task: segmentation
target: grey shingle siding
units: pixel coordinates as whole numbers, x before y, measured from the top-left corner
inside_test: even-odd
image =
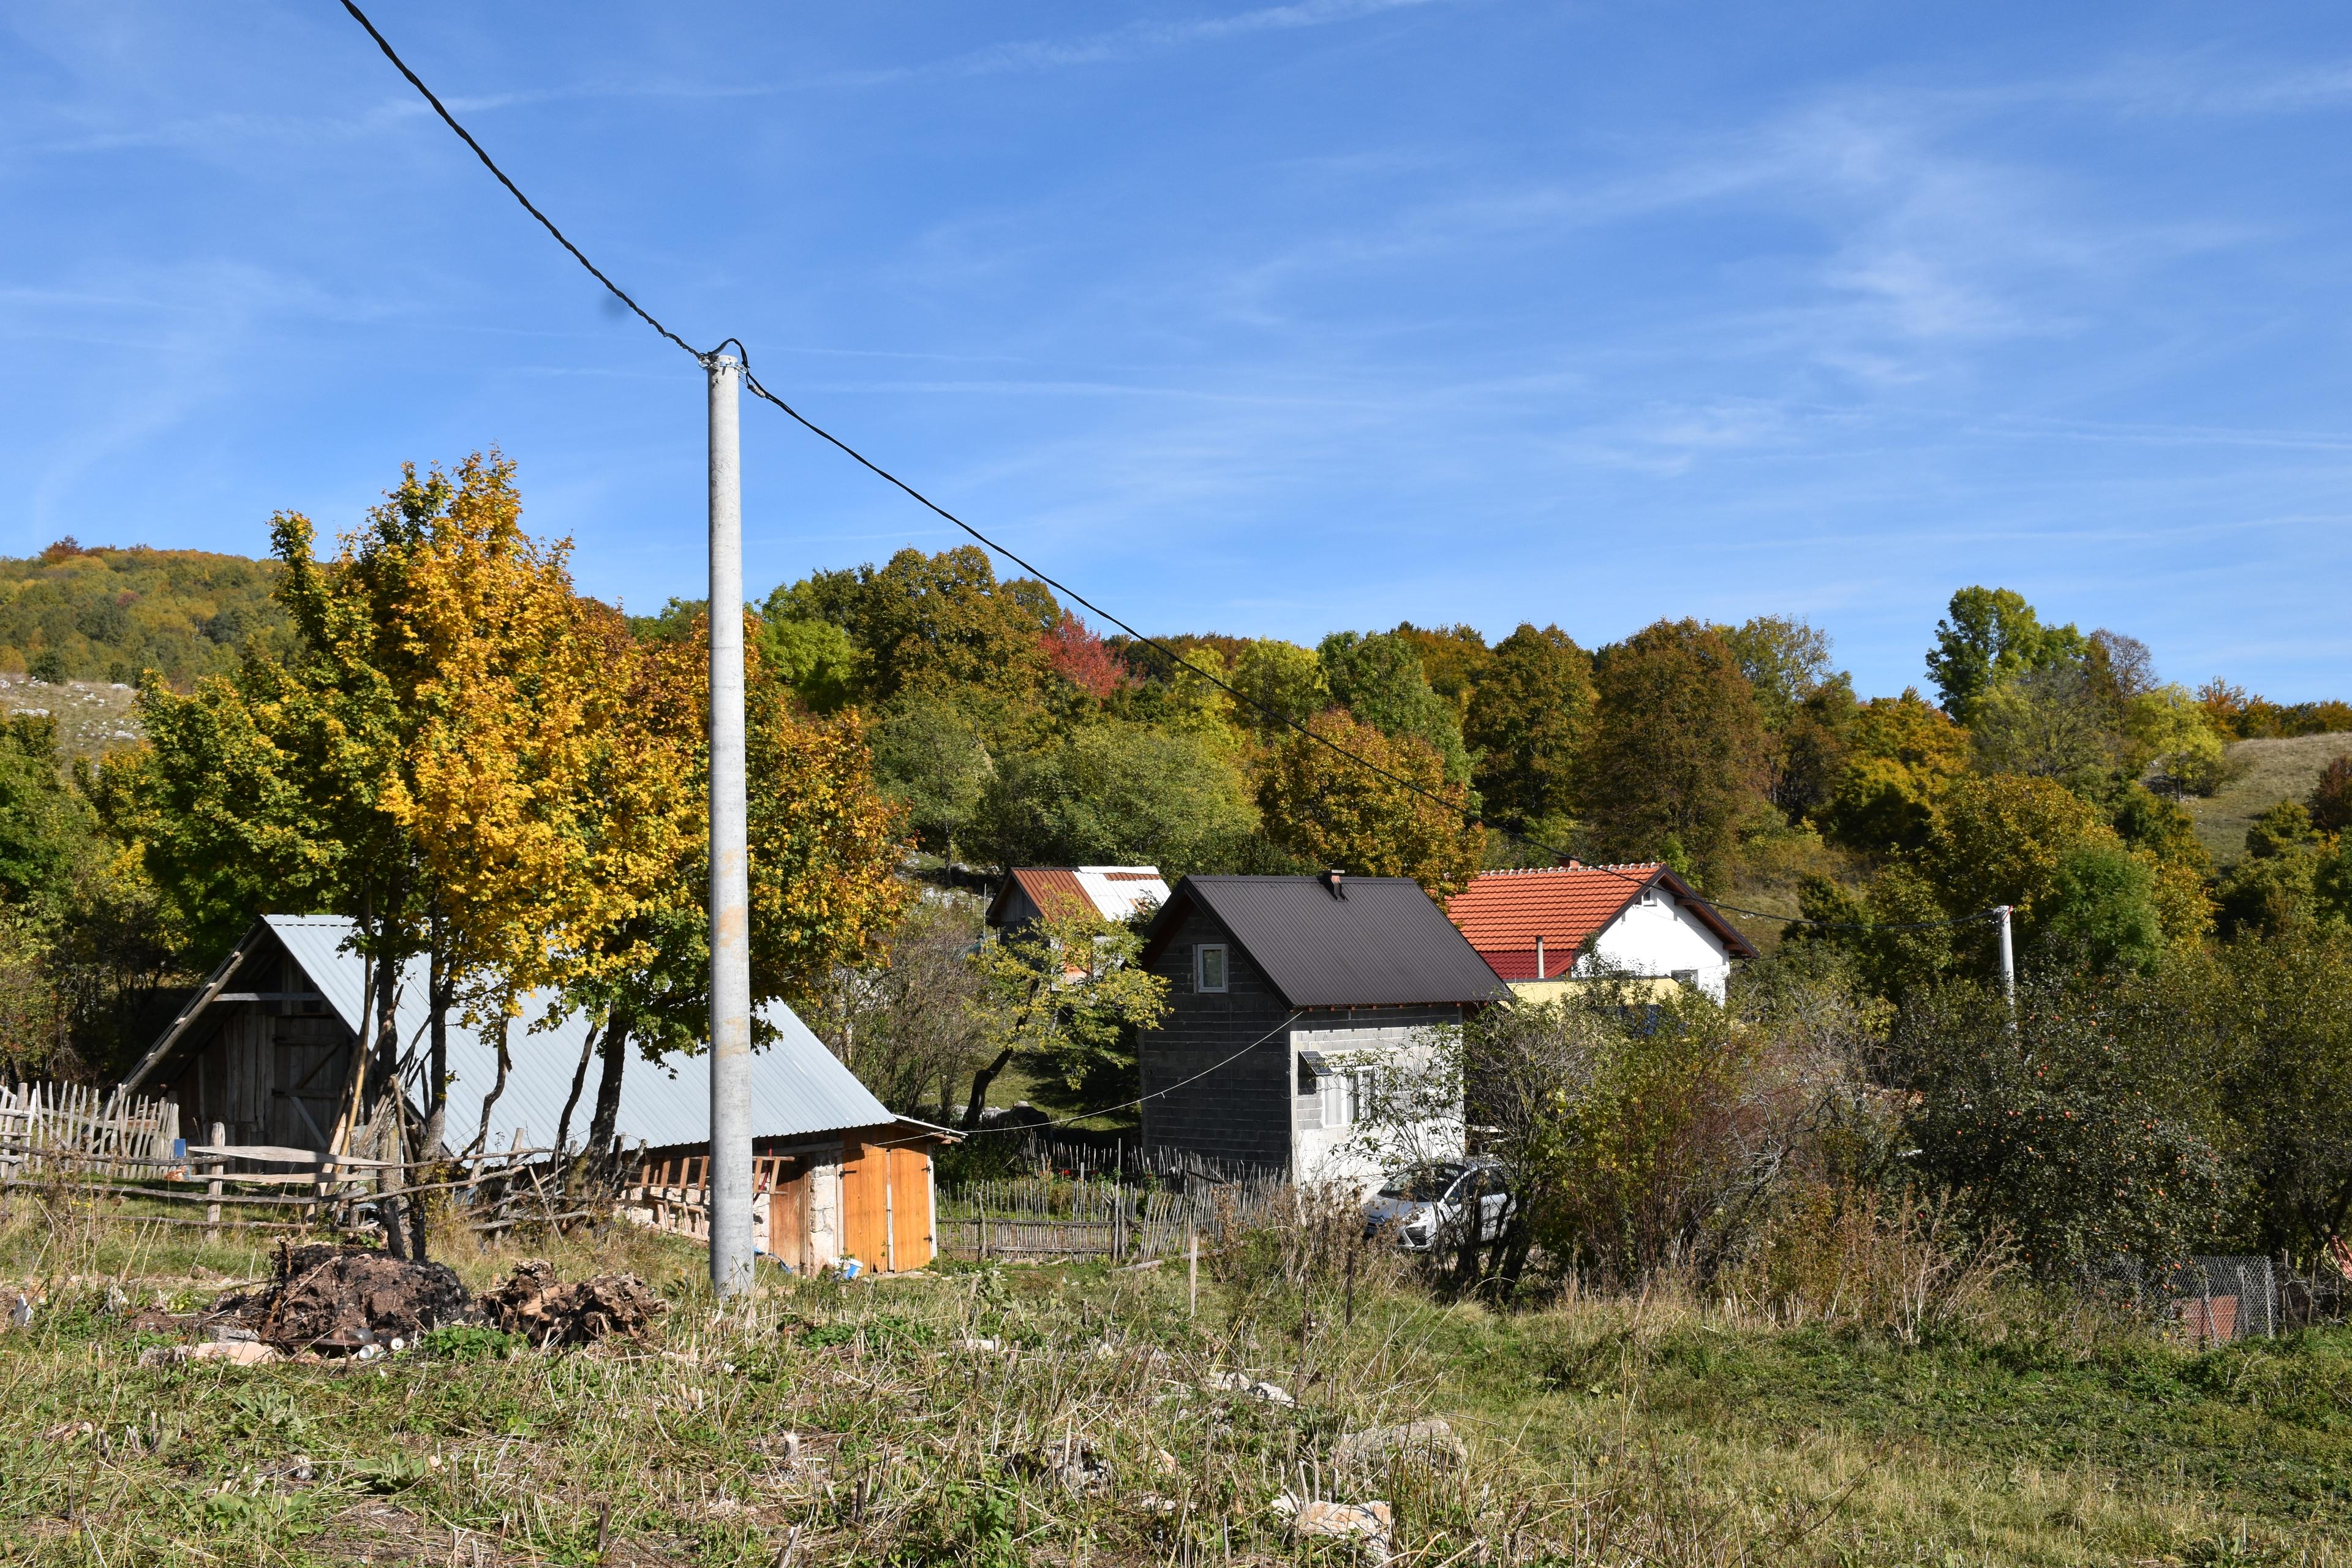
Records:
[[[1139,1044],[1143,1089],[1146,1095],[1203,1072],[1274,1030],[1274,1036],[1202,1079],[1144,1102],[1141,1131],[1144,1147],[1269,1168],[1287,1168],[1290,1152],[1289,1108],[1292,1059],[1282,1024],[1289,1011],[1255,963],[1215,918],[1194,905],[1153,956],[1150,968],[1169,980],[1168,1011],[1160,1026],[1144,1032]],[[1228,991],[1202,994],[1193,988],[1192,951],[1201,942],[1223,942],[1228,949]]]

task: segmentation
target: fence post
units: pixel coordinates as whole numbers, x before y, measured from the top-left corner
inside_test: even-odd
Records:
[[[1198,1273],[1198,1233],[1188,1206],[1186,1229],[1187,1247],[1188,1317],[1197,1317]]]
[[[205,1238],[208,1244],[218,1240],[221,1208],[219,1201],[223,1189],[220,1174],[225,1166],[225,1160],[216,1151],[225,1144],[225,1124],[216,1121],[210,1124],[210,1140],[216,1152],[208,1163],[210,1176],[207,1185],[207,1196]]]

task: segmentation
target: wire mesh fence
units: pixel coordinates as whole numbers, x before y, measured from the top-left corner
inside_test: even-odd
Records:
[[[2173,1269],[2163,1284],[2169,1306],[2166,1315],[2182,1335],[2201,1346],[2227,1342],[2252,1336],[2273,1337],[2280,1331],[2278,1272],[2267,1257],[2193,1257]]]
[[[2343,1279],[2336,1279],[2332,1289],[2324,1274],[2306,1279],[2263,1256],[2192,1256],[2168,1268],[2151,1268],[2132,1258],[2116,1258],[2106,1265],[2084,1270],[2077,1283],[2084,1291],[2138,1310],[2200,1348],[2226,1343],[2251,1337],[2273,1337],[2288,1328],[2339,1317],[2344,1304]]]
[[[969,1182],[943,1187],[938,1196],[934,1232],[942,1255],[970,1259],[1034,1260],[1066,1258],[1136,1262],[1182,1256],[1190,1244],[1213,1249],[1231,1233],[1284,1217],[1296,1206],[1291,1184],[1279,1174],[1261,1173],[1237,1180],[1072,1179],[1053,1173]]]

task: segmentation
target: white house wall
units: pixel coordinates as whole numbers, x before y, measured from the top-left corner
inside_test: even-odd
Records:
[[[1465,1145],[1460,1110],[1425,1119],[1409,1131],[1375,1132],[1363,1126],[1326,1126],[1321,1094],[1298,1094],[1297,1051],[1316,1051],[1333,1069],[1369,1068],[1376,1073],[1383,1095],[1411,1094],[1424,1085],[1435,1058],[1434,1037],[1430,1024],[1303,1027],[1293,1029],[1292,1117],[1294,1173],[1297,1180],[1370,1191],[1395,1168],[1423,1159],[1460,1158]]]
[[[1633,903],[1595,939],[1591,951],[1593,968],[1666,979],[1677,971],[1695,970],[1697,986],[1718,1003],[1724,1001],[1730,967],[1728,953],[1721,940],[1695,914],[1664,889],[1657,889],[1655,904]]]

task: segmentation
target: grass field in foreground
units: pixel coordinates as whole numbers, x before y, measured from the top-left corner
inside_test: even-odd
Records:
[[[32,1325],[0,1337],[0,1563],[1201,1563],[1364,1560],[1351,1545],[1294,1542],[1267,1503],[1284,1490],[1393,1504],[1399,1563],[2352,1563],[2352,1331],[2326,1329],[2197,1354],[2115,1321],[2017,1299],[2003,1331],[1908,1347],[1877,1336],[1777,1328],[1665,1292],[1507,1313],[1436,1302],[1408,1283],[1369,1284],[1301,1297],[1265,1279],[1202,1282],[1199,1317],[1188,1317],[1182,1270],[964,1269],[867,1283],[774,1282],[746,1312],[719,1313],[698,1287],[700,1254],[640,1232],[547,1246],[568,1277],[615,1266],[646,1272],[676,1302],[656,1343],[477,1359],[411,1352],[378,1364],[141,1367],[130,1313],[159,1298],[184,1308],[267,1268],[263,1254],[26,1211],[0,1225],[0,1278],[46,1288]],[[1408,1465],[1360,1481],[1334,1477],[1327,1458],[1341,1432],[1440,1415],[1469,1443],[1470,1465],[1453,1474]],[[1097,1495],[1065,1487],[1052,1468],[1069,1443],[1104,1466]],[[526,1254],[467,1249],[452,1260],[478,1286]],[[1231,1371],[1282,1385],[1295,1406],[1211,1386]]]

